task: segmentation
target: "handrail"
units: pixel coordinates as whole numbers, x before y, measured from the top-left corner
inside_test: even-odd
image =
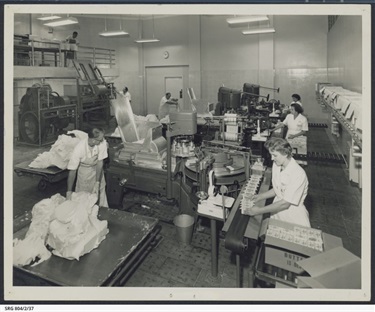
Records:
[[[45,39],[29,39],[28,36],[14,35],[14,65],[29,66],[41,66],[64,67],[66,62],[65,61],[67,52],[72,51],[69,44],[64,42],[56,41]],[[89,60],[96,66],[100,68],[113,68],[116,64],[116,50],[98,47],[81,46],[80,44],[76,54],[77,59],[82,59]]]

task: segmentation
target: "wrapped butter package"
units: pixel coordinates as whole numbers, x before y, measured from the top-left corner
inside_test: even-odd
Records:
[[[72,193],[72,200],[67,200],[59,194],[57,194],[48,199],[45,199],[37,203],[32,210],[32,221],[24,239],[22,240],[15,239],[13,245],[14,249],[13,256],[13,263],[15,266],[36,265],[48,259],[53,254],[71,260],[75,259],[79,260],[80,257],[98,247],[100,243],[104,240],[108,232],[108,223],[104,220],[102,221],[97,218],[99,208],[96,204],[98,195],[85,192]]]
[[[72,153],[76,145],[82,140],[88,138],[87,133],[79,130],[74,130],[67,133],[68,134],[72,134],[76,137],[74,137],[67,135],[59,135],[55,143],[52,145],[50,150],[42,153],[37,156],[28,166],[32,168],[37,168],[41,169],[50,167],[55,166],[61,169],[66,169]]]

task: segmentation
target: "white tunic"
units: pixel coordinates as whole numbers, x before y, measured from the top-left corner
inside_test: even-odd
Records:
[[[88,144],[88,138],[79,142],[74,149],[71,157],[67,167],[68,170],[77,170],[78,168],[76,187],[75,192],[85,191],[91,193],[92,193],[96,180],[96,165],[98,161],[103,160],[108,157],[107,148],[107,143],[105,139],[98,145],[96,145],[91,148]],[[106,184],[105,179],[103,174],[100,184],[99,199],[99,205],[103,207],[108,207],[107,199],[105,189]]]
[[[308,122],[306,117],[301,114],[299,114],[295,119],[293,114],[288,114],[284,120],[283,122],[288,128],[287,134],[286,135],[286,139],[288,139],[288,136],[296,134],[302,131],[308,131]]]
[[[308,190],[308,180],[305,172],[299,164],[292,157],[289,163],[285,169],[281,172],[281,166],[277,166],[274,162],[272,169],[272,183],[276,196],[273,202],[277,202],[283,199],[291,204],[288,209],[275,213],[271,214],[271,218],[272,218],[291,223],[298,224],[302,226],[311,227],[309,219],[309,213],[304,205],[304,201]]]
[[[160,102],[159,106],[159,110],[158,117],[160,121],[162,119],[169,114],[169,104],[167,104],[168,100],[166,97],[167,96],[163,96]]]
[[[128,102],[131,102],[131,95],[129,91],[125,93],[124,96],[126,98],[130,101]]]

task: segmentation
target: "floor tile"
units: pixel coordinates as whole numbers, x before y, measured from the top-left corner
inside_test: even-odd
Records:
[[[168,280],[172,280],[183,284],[189,287],[193,287],[196,281],[201,270],[202,269],[183,260],[179,260],[168,258],[160,269],[159,271],[159,275],[164,278],[168,278]]]

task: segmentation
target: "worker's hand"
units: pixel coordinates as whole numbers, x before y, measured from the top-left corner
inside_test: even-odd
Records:
[[[71,191],[67,191],[66,196],[66,200],[71,200],[72,194],[72,192]]]
[[[252,201],[255,203],[265,199],[264,195],[262,194],[264,193],[261,193],[253,195]]]
[[[262,199],[258,197],[260,197],[260,195],[258,194],[254,195],[253,195],[251,199],[254,203]]]
[[[293,139],[297,136],[293,135],[290,135],[289,134],[288,139]]]
[[[99,192],[99,184],[100,186],[99,182],[95,182],[92,193],[98,194]]]
[[[246,210],[242,210],[242,214],[249,215],[249,216],[253,216],[258,215],[262,213],[261,210],[262,209],[256,206],[253,206],[253,207],[245,209]]]

